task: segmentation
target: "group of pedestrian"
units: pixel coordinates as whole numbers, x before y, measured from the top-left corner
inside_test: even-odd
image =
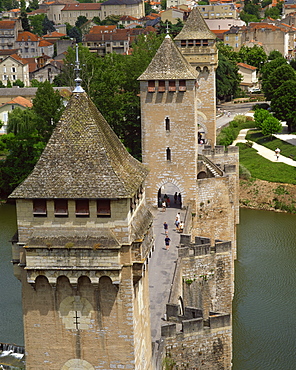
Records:
[[[176,231],[181,233],[183,232],[184,224],[182,220],[181,222],[181,216],[179,211],[176,216],[175,225],[176,227]],[[169,250],[170,244],[171,239],[169,238],[168,233],[168,225],[166,221],[165,221],[163,225],[164,229],[165,237],[165,246],[166,250]]]
[[[181,193],[177,194],[179,193],[175,192],[174,197],[174,203],[175,205],[179,204],[180,206],[181,209],[182,207],[182,198]]]

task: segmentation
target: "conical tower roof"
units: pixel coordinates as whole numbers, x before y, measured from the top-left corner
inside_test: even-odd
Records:
[[[106,121],[89,98],[85,92],[74,92],[61,118],[39,160],[32,172],[13,192],[9,197],[14,198],[23,198],[27,199],[38,198],[52,199],[57,198],[75,199],[108,198],[125,198],[132,197],[143,182],[148,172],[146,167],[130,155]]]
[[[145,71],[137,80],[152,80],[185,79],[189,80],[196,79],[196,72],[185,59],[182,55],[169,35],[167,35],[156,53],[154,57]]]
[[[216,35],[212,32],[211,32],[206,23],[204,19],[200,13],[197,7],[196,7],[192,9],[192,10],[180,33],[175,37],[175,40],[189,40],[203,39],[205,40],[216,39]]]

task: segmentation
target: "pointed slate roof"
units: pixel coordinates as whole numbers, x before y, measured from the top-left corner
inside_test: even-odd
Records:
[[[167,35],[156,53],[154,57],[145,71],[137,80],[156,80],[179,79],[196,79],[196,72],[185,59],[182,55],[169,35]]]
[[[192,10],[180,33],[175,37],[175,40],[201,39],[216,39],[216,35],[209,29],[205,21],[199,11],[197,7],[196,7],[192,9]]]
[[[40,198],[51,199],[55,198],[78,199],[115,198],[128,198],[134,195],[145,178],[148,172],[145,166],[130,155],[106,121],[89,98],[85,92],[73,93],[73,94],[61,118],[39,160],[32,172],[11,194],[9,198],[22,198],[29,199]]]

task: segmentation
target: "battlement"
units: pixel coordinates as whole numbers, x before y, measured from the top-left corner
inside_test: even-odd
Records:
[[[230,314],[213,312],[209,313],[209,319],[204,319],[202,310],[192,307],[185,307],[184,311],[184,315],[180,315],[180,305],[172,304],[167,304],[166,311],[167,309],[167,319],[169,322],[165,324],[161,327],[161,337],[173,337],[180,333],[183,334],[192,334],[196,333],[201,332],[205,329],[215,329],[230,326]]]
[[[182,234],[180,237],[180,246],[178,250],[178,257],[186,257],[206,255],[213,253],[223,253],[231,251],[231,242],[227,241],[215,240],[214,246],[211,246],[211,242],[209,238],[201,237],[195,237],[195,241],[191,243],[191,235]]]
[[[212,156],[217,156],[233,154],[238,154],[239,150],[240,149],[236,146],[229,146],[226,148],[222,145],[216,145],[213,147],[210,145],[205,145],[203,151],[202,149],[202,154],[209,157],[209,156],[214,157]]]

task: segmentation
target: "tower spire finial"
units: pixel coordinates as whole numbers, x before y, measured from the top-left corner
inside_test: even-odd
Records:
[[[169,37],[169,25],[167,20],[166,25],[166,37]]]
[[[82,80],[79,75],[81,70],[79,61],[78,52],[78,44],[76,44],[76,58],[74,71],[75,71],[76,76],[75,80],[76,86],[73,92],[84,92],[83,87],[82,89],[81,84]]]

